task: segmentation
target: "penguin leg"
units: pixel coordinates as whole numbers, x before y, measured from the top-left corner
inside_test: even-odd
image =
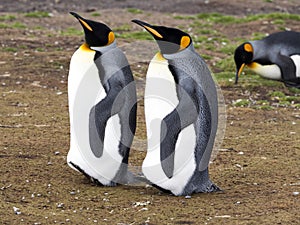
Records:
[[[174,160],[176,143],[180,132],[186,127],[195,122],[197,118],[198,113],[197,112],[197,108],[194,103],[192,99],[190,98],[189,94],[184,91],[181,91],[181,96],[178,104],[174,110],[164,118],[161,124],[161,130],[160,141],[161,139],[160,148],[160,157],[162,168],[168,178],[170,178],[173,176],[174,168]]]
[[[282,80],[286,86],[295,86],[295,82],[297,82],[296,73],[296,67],[292,59],[288,56],[280,54],[279,53],[273,63],[277,64],[280,68],[282,76]]]
[[[103,152],[104,139],[105,135],[105,130],[108,119],[120,111],[123,105],[121,100],[124,99],[124,95],[118,95],[121,90],[115,89],[111,89],[107,94],[107,96],[98,103],[91,109],[89,119],[89,132],[90,146],[92,151],[95,156],[99,158],[102,156]],[[116,100],[117,97],[117,102]]]
[[[121,128],[121,133],[122,133],[120,142],[119,147],[119,152],[120,154],[123,158],[122,163],[117,174],[114,179],[115,180],[119,183],[127,184],[131,183],[135,183],[139,182],[135,177],[129,170],[128,172],[128,161],[130,149],[134,137],[136,126],[136,115],[137,105],[136,103],[132,106],[131,110],[128,106],[124,106],[119,114],[120,118]]]

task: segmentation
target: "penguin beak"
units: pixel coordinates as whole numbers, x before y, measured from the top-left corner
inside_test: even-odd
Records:
[[[78,20],[84,29],[86,29],[90,31],[94,31],[93,30],[89,24],[88,24],[87,20],[82,17],[81,16],[74,12],[70,12],[71,16],[72,14],[77,20],[78,18]]]
[[[131,21],[143,27],[144,28],[151,34],[156,38],[161,38],[162,40],[163,36],[154,28],[154,26],[142,21],[134,19],[134,20]]]
[[[239,83],[238,82],[239,77],[243,70],[246,64],[244,63],[238,68],[237,69],[237,70],[235,78],[235,84]]]

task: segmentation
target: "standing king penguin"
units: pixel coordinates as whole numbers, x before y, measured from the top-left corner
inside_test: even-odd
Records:
[[[244,43],[235,50],[234,58],[236,66],[236,84],[245,65],[264,78],[282,81],[287,86],[300,88],[300,32],[288,31],[274,33],[260,40],[250,41]]]
[[[216,87],[209,70],[205,62],[195,51],[193,46],[191,37],[186,33],[178,29],[161,26],[154,26],[139,20],[131,20],[146,29],[156,40],[160,50],[151,61],[149,65],[146,78],[145,97],[145,113],[147,132],[147,154],[143,162],[142,169],[143,173],[152,185],[164,191],[177,195],[189,195],[193,193],[219,191],[218,187],[210,181],[208,170],[209,159],[212,151],[218,123],[218,104]]]
[[[129,153],[136,127],[136,88],[130,67],[126,58],[122,51],[117,47],[113,31],[105,24],[85,19],[72,11],[71,14],[79,21],[83,28],[85,35],[85,41],[73,55],[71,59],[68,80],[68,91],[70,126],[70,150],[67,157],[67,162],[72,168],[81,172],[93,181],[98,184],[109,186],[113,186],[119,183],[127,183],[130,178],[128,171],[128,161]]]

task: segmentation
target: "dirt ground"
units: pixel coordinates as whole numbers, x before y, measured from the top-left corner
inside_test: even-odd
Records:
[[[69,168],[66,163],[66,156],[69,149],[69,128],[67,94],[67,80],[69,61],[72,54],[81,43],[84,37],[64,33],[71,27],[81,28],[67,12],[73,10],[91,18],[91,12],[100,12],[101,16],[94,18],[104,21],[112,27],[129,26],[134,31],[140,31],[140,28],[127,22],[136,17],[159,24],[185,27],[189,21],[174,18],[174,11],[178,16],[203,12],[218,12],[242,17],[247,14],[277,12],[300,13],[299,1],[263,1],[256,0],[246,6],[243,0],[221,1],[139,1],[127,0],[92,2],[75,0],[71,1],[15,1],[2,0],[0,4],[0,16],[6,16],[0,28],[0,172],[0,224],[147,224],[151,225],[174,224],[300,224],[300,172],[299,168],[300,156],[300,108],[290,106],[273,108],[268,110],[234,106],[233,102],[243,97],[256,101],[268,99],[274,106],[277,98],[271,99],[268,93],[275,91],[281,91],[287,95],[298,96],[289,89],[274,82],[274,86],[237,86],[220,83],[227,109],[226,133],[218,154],[210,167],[211,178],[224,192],[209,194],[196,194],[189,197],[176,197],[164,194],[154,188],[145,185],[133,186],[101,187],[93,185],[82,175]],[[154,42],[152,47],[141,49],[140,42],[130,39],[119,38],[118,43],[127,53],[137,82],[139,103],[137,139],[145,141],[145,129],[142,98],[147,64],[156,50]],[[271,23],[251,22],[246,24],[229,25],[217,25],[213,27],[231,40],[241,36],[245,38],[250,36],[253,29],[263,32],[271,32],[276,30],[276,25]],[[214,65],[225,55],[216,49],[202,51],[211,57],[207,61],[213,72],[221,72]],[[145,155],[145,147],[131,150],[130,165],[139,167]],[[41,10],[53,13],[52,17],[38,18],[26,17],[24,11]],[[300,31],[300,22],[290,21],[289,28]],[[128,12],[127,7],[143,9],[143,13],[135,14]]]

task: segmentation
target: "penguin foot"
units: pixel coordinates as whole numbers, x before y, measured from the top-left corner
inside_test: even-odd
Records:
[[[209,193],[222,191],[219,187],[210,180],[208,180],[208,181],[204,183],[199,185],[193,192],[194,193]]]
[[[111,182],[107,185],[103,185],[99,180],[91,176],[87,173],[79,166],[73,163],[74,162],[70,162],[68,163],[72,166],[78,171],[84,175],[87,179],[91,181],[91,183],[92,183],[98,186],[115,186],[118,185],[114,182]]]
[[[213,183],[211,183],[211,185],[207,187],[207,189],[206,193],[217,192],[222,192],[222,189],[221,189],[216,185]]]

